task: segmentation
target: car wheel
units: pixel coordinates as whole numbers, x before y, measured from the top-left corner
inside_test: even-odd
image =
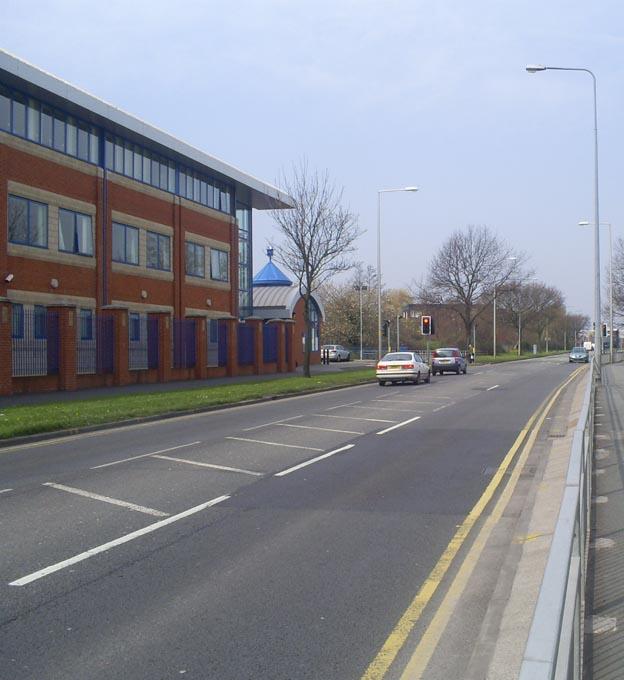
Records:
[[[456,375],[458,375],[460,374],[460,369],[459,368],[455,371]]]
[[[431,381],[431,371],[429,371],[426,378],[425,379],[424,383],[429,384]]]
[[[348,353],[346,359],[347,363],[348,362],[351,360],[350,357],[350,353]]]
[[[381,386],[385,386],[386,382],[387,381],[381,380],[378,381],[380,387]]]
[[[463,370],[463,374],[466,375],[467,373],[467,366],[465,366]]]

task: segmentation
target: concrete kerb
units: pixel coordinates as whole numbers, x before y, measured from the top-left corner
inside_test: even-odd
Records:
[[[375,383],[377,379],[371,379],[352,384],[332,386],[276,395],[269,395],[265,397],[229,403],[176,411],[171,411],[149,416],[144,416],[94,425],[40,433],[18,437],[0,439],[0,451],[6,448],[76,435],[118,428],[129,427],[134,425],[222,410],[243,406],[247,406],[296,397],[356,387],[362,385]]]

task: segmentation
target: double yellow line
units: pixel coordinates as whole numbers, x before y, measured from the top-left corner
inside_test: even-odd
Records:
[[[575,370],[565,382],[538,407],[518,436],[498,468],[484,492],[460,526],[420,589],[363,675],[361,680],[382,680],[433,596],[473,527],[494,495],[518,451],[526,440],[526,445],[503,492],[474,543],[471,552],[451,585],[444,601],[437,611],[401,676],[402,680],[421,678],[452,612],[451,602],[456,601],[463,590],[482,550],[514,491],[520,473],[548,413],[565,387],[572,382],[584,367]]]

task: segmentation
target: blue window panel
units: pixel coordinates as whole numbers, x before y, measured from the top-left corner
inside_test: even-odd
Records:
[[[93,256],[93,242],[92,223],[91,216],[64,209],[59,209],[59,250],[65,252],[73,253],[88,256]]]
[[[89,133],[89,160],[91,163],[98,164],[99,162],[99,136],[96,128],[91,127]]]
[[[81,309],[80,312],[79,323],[80,321],[80,339],[84,341],[93,340],[93,311],[89,309]]]
[[[77,156],[77,140],[78,132],[75,121],[72,117],[68,117],[66,127],[66,153],[73,156]]]
[[[53,145],[54,149],[61,152],[65,153],[66,131],[66,125],[63,114],[54,111],[53,132]]]
[[[0,85],[0,129],[11,132],[11,97],[9,91]]]
[[[13,96],[12,117],[12,133],[21,137],[26,137],[26,106],[24,97],[15,93]]]
[[[33,333],[35,339],[46,339],[47,335],[47,315],[46,308],[41,305],[34,305],[34,314]]]
[[[141,332],[140,314],[136,313],[129,313],[129,340],[132,342],[139,342],[141,338]]]
[[[24,338],[24,310],[22,304],[12,304],[12,338],[19,339]]]
[[[53,114],[51,108],[43,106],[41,113],[41,144],[48,147],[53,147]]]
[[[35,100],[29,98],[27,113],[27,135],[28,139],[35,142],[39,142],[40,138],[40,110],[39,103]]]
[[[47,205],[15,196],[9,195],[8,206],[8,232],[9,242],[44,248],[48,247],[48,214]]]

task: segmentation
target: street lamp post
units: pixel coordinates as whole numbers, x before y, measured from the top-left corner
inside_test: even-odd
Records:
[[[613,267],[612,231],[612,223],[601,222],[599,226],[608,226],[609,230],[609,314],[610,336],[610,362],[613,363],[613,283],[612,279]],[[591,226],[589,221],[584,220],[578,222],[579,226]]]
[[[597,88],[596,77],[591,70],[584,68],[558,67],[539,65],[529,65],[525,68],[530,74],[548,70],[565,71],[575,71],[588,73],[592,77],[593,85],[594,125],[594,228],[594,321],[597,333],[601,327],[600,282],[600,244],[599,227],[600,223],[599,214],[598,144],[597,107]],[[597,347],[594,358],[598,379],[601,379],[601,357],[602,347]]]
[[[360,350],[360,360],[364,359],[363,358],[363,312],[362,295],[362,291],[368,291],[368,286],[360,283],[354,286],[355,290],[359,291],[359,310]]]
[[[414,192],[418,191],[418,187],[411,186],[402,188],[378,190],[377,231],[377,287],[378,309],[378,361],[382,356],[382,339],[381,320],[382,316],[381,311],[381,287],[382,283],[381,272],[381,196],[383,193],[404,192]]]

